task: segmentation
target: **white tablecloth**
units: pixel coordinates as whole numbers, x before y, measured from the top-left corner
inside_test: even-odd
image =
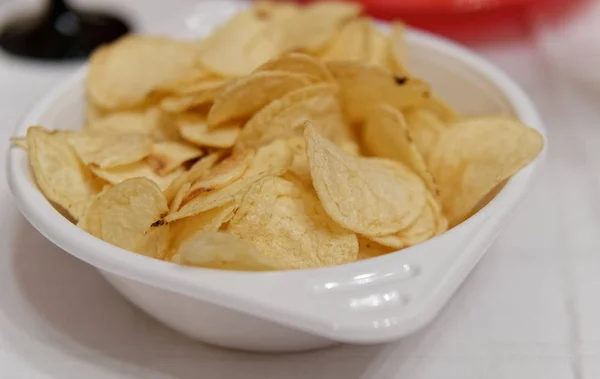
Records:
[[[448,379],[600,379],[600,122],[600,94],[570,82],[542,58],[533,41],[521,40],[488,45],[477,49],[511,74],[535,100],[550,130],[550,159],[522,210],[432,325],[397,343],[381,346],[344,346],[310,353],[281,355],[262,355],[220,350],[185,338],[154,321],[127,303],[90,267],[58,249],[32,228],[16,209],[4,179],[0,180],[0,377],[36,379],[123,378],[233,378]],[[0,55],[0,156],[4,158],[11,131],[21,115],[45,92],[75,69],[22,63]],[[169,11],[192,1],[129,0],[126,6],[137,11],[141,24],[149,28]],[[4,178],[4,164],[0,165],[0,178]]]

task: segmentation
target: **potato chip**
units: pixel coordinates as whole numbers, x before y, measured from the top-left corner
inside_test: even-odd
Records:
[[[466,119],[453,124],[441,134],[429,157],[429,166],[440,188],[442,206],[451,226],[458,224],[468,217],[478,202],[489,192],[502,182],[533,160],[543,149],[543,138],[538,132],[509,117],[503,116],[487,116]]]
[[[222,152],[212,153],[202,158],[191,167],[190,170],[182,173],[173,180],[168,187],[164,190],[165,196],[169,204],[171,204],[174,198],[184,184],[189,182],[193,182],[210,170],[215,163],[222,157]]]
[[[214,31],[206,40],[198,56],[198,63],[215,73],[227,77],[247,75],[259,66],[279,54],[274,44],[269,45],[270,41],[262,38],[264,32],[268,25],[266,21],[260,19],[250,10],[236,15],[224,25]]]
[[[221,126],[215,129],[209,129],[204,117],[193,114],[179,116],[177,123],[181,137],[190,142],[203,147],[228,148],[232,147],[235,143],[241,131],[240,125],[233,124],[229,125]]]
[[[253,244],[259,252],[273,262],[278,269],[293,269],[312,268],[352,262],[356,260],[358,252],[358,242],[355,234],[344,229],[331,220],[323,209],[315,193],[296,184],[280,178],[268,176],[253,184],[244,196],[236,213],[228,225],[228,231]]]
[[[128,111],[124,112],[114,113],[95,121],[89,123],[86,129],[116,133],[141,133],[149,135],[152,135],[153,131],[153,127],[147,120],[145,112],[139,112]]]
[[[274,59],[266,63],[257,70],[262,71],[283,71],[306,74],[310,78],[316,78],[318,82],[333,82],[334,78],[328,70],[324,63],[318,59],[307,54],[297,53],[288,53]]]
[[[188,161],[201,157],[204,153],[202,150],[187,143],[175,141],[161,141],[153,144],[151,152],[147,160],[148,165],[160,176],[164,176],[172,172]]]
[[[321,56],[324,60],[352,60],[364,62],[369,61],[368,42],[370,35],[371,20],[364,18],[351,20],[342,26],[340,31],[334,41],[326,49]]]
[[[173,199],[169,204],[169,213],[174,213],[179,210],[182,204],[184,197],[188,192],[191,186],[191,182],[185,182],[179,189],[176,193]]]
[[[405,35],[405,26],[401,23],[397,21],[392,23],[391,33],[389,37],[391,57],[391,61],[392,71],[396,74],[400,75],[404,75],[406,72],[405,66],[407,58],[407,49]]]
[[[83,214],[91,197],[102,189],[102,183],[94,178],[91,172],[81,163],[68,143],[69,132],[55,131],[49,131],[41,127],[30,127],[27,131],[27,144],[30,164],[40,190],[46,198],[64,208],[76,221]]]
[[[116,42],[102,47],[94,52],[90,60],[87,88],[88,93],[95,104],[107,110],[128,109],[141,105],[152,90],[163,84],[176,80],[193,68],[197,49],[193,43],[152,36],[131,35],[122,38]]]
[[[190,92],[198,92],[194,89],[203,88],[205,83],[215,81],[222,81],[223,79],[215,75],[209,71],[201,67],[196,66],[187,71],[175,80],[171,82],[163,83],[154,89],[151,96],[161,97],[170,94],[187,94]]]
[[[93,103],[93,101],[88,97],[90,96],[86,96],[85,122],[86,127],[89,124],[96,122],[109,115],[110,112]]]
[[[27,145],[27,141],[26,137],[11,137],[11,143],[15,146],[21,148],[21,149],[26,150],[28,149]]]
[[[373,65],[391,69],[390,64],[390,51],[388,36],[386,35],[371,22],[369,24],[367,39],[367,58],[366,63]]]
[[[363,237],[358,237],[359,247],[358,260],[363,260],[368,259],[379,256],[388,254],[394,251],[394,249],[386,246],[384,246]]]
[[[346,21],[360,14],[361,10],[360,5],[344,2],[319,2],[309,5],[302,9],[295,15],[286,21],[285,28],[283,32],[282,50],[287,52],[292,51],[301,51],[315,53],[319,51],[326,46],[329,41],[334,37],[339,27]]]
[[[201,267],[231,270],[256,271],[265,271],[275,269],[274,264],[256,250],[252,244],[242,240],[232,234],[224,232],[209,232],[199,234],[184,243],[179,250],[178,254],[182,264]]]
[[[253,5],[253,10],[259,18],[273,19],[280,20],[285,20],[295,15],[299,12],[300,8],[297,4],[293,3],[285,2],[271,1],[262,0],[256,1]]]
[[[293,160],[291,165],[289,168],[289,172],[298,180],[305,184],[312,185],[312,179],[310,173],[310,169],[306,152],[306,142],[303,137],[296,137],[286,140],[293,154]]]
[[[449,105],[445,101],[438,97],[433,95],[423,103],[423,110],[427,110],[431,112],[437,116],[441,121],[445,123],[449,123],[460,120],[461,116]]]
[[[334,84],[328,83],[322,83],[306,87],[290,93],[268,105],[252,117],[242,130],[235,147],[240,149],[257,147],[278,139],[283,139],[301,135],[303,123],[308,119],[328,136],[344,139],[350,139],[348,129],[343,119],[337,96],[338,87]]]
[[[189,87],[182,91],[172,94],[163,98],[160,103],[160,107],[163,111],[171,113],[178,113],[187,111],[197,107],[212,103],[218,95],[226,86],[230,82],[218,79],[199,83],[193,87]]]
[[[173,250],[177,251],[181,244],[199,234],[209,232],[217,232],[225,222],[232,217],[233,214],[238,207],[235,202],[231,202],[220,207],[215,208],[206,212],[201,213],[195,216],[190,217],[175,221],[171,225],[171,245]]]
[[[418,109],[410,110],[405,113],[405,118],[407,126],[416,146],[424,160],[428,162],[429,156],[432,149],[435,145],[440,135],[447,127],[436,115],[426,109],[420,108]]]
[[[146,178],[154,182],[162,189],[166,189],[183,171],[183,169],[176,170],[165,176],[161,176],[155,173],[145,160],[135,163],[109,168],[102,168],[94,166],[90,166],[90,168],[95,175],[114,185],[116,185],[128,179],[135,178]]]
[[[150,230],[151,225],[155,220],[168,212],[167,204],[163,194],[156,184],[145,178],[137,178],[127,180],[110,189],[100,196],[89,206],[84,223],[87,232],[107,242],[124,249],[154,258],[162,258],[168,247],[169,227]]]
[[[258,71],[248,76],[238,79],[221,91],[210,110],[207,119],[209,127],[214,127],[229,122],[247,118],[259,110],[272,101],[281,97],[287,93],[306,86],[310,84],[310,78],[305,74],[294,73],[283,71]]]
[[[69,143],[83,163],[87,165],[93,165],[102,168],[108,168],[137,162],[143,159],[149,155],[152,149],[152,140],[146,133],[122,133],[116,132],[112,129],[97,129],[88,128],[72,133],[68,137]]]
[[[448,223],[442,212],[441,207],[435,198],[432,194],[428,194],[427,201],[419,218],[409,227],[393,235],[373,237],[368,237],[372,240],[383,246],[390,247],[394,249],[401,249],[415,245],[425,241],[433,237],[442,233],[447,230]]]
[[[380,67],[366,65],[359,62],[339,61],[333,61],[326,64],[340,85],[340,93],[344,109],[351,122],[360,122],[364,120],[372,108],[379,104],[386,103],[400,109],[421,104],[430,94],[428,85],[417,79],[405,77],[397,77],[387,70]]]
[[[304,133],[307,144],[307,153],[314,186],[328,215],[342,226],[357,233],[370,236],[386,235],[398,232],[412,224],[420,214],[425,201],[425,195],[419,186],[415,186],[392,172],[389,168],[372,160],[351,155],[343,151],[333,143],[320,135],[308,122]]]
[[[432,193],[436,194],[438,190],[431,174],[423,158],[415,145],[407,127],[406,122],[401,112],[395,108],[386,104],[375,107],[370,113],[365,125],[363,136],[363,142],[368,152],[372,155],[387,158],[401,162],[416,173],[424,182]]]

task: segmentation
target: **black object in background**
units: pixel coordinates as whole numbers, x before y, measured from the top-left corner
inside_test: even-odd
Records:
[[[104,13],[79,11],[72,8],[63,0],[51,0],[43,15],[34,19],[9,22],[3,28],[0,34],[0,48],[14,55],[35,59],[52,61],[74,59],[87,57],[97,46],[114,40],[130,31],[130,27],[122,20],[114,16]]]

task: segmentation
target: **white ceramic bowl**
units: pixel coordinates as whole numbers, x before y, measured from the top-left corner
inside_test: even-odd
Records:
[[[361,344],[372,344],[396,340],[430,323],[508,222],[529,188],[534,172],[543,159],[545,152],[510,180],[498,195],[483,209],[464,223],[444,234],[420,245],[385,256],[342,266],[318,269],[283,272],[250,273],[188,268],[138,255],[108,244],[80,230],[57,212],[38,190],[28,166],[26,152],[12,147],[8,157],[8,180],[19,207],[30,223],[52,242],[74,256],[94,266],[121,293],[133,303],[157,319],[188,336],[225,347],[266,351],[289,351],[316,348],[339,342]],[[468,113],[502,113],[514,115],[544,135],[544,128],[530,100],[510,78],[489,63],[463,48],[428,34],[409,32],[408,39],[413,73],[431,82],[436,92],[461,111]],[[38,123],[50,128],[75,129],[80,128],[84,107],[84,79],[87,71],[82,70],[50,94],[31,111],[16,129],[14,135],[24,135],[28,126]],[[218,18],[212,14],[193,17],[204,17],[201,26],[214,25],[230,15],[221,11]],[[168,33],[183,36],[191,31],[186,25],[183,30]]]

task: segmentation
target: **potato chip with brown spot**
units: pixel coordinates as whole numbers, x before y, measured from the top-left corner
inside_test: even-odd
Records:
[[[349,60],[365,62],[369,61],[368,41],[370,34],[371,20],[364,18],[360,18],[349,21],[341,27],[341,29],[331,45],[322,53],[321,58],[327,60]]]
[[[253,244],[260,253],[275,263],[277,269],[296,269],[313,268],[348,263],[356,260],[358,252],[358,244],[356,235],[339,226],[327,215],[314,192],[289,181],[269,175],[253,184],[244,196],[236,213],[228,225],[228,231]]]
[[[406,77],[396,77],[389,71],[380,67],[368,65],[359,62],[343,61],[327,61],[327,66],[340,85],[340,92],[342,104],[347,116],[351,122],[360,122],[364,120],[372,109],[379,104],[386,103],[400,109],[419,105],[429,96],[430,90],[428,85],[420,80]]]
[[[211,128],[231,122],[246,119],[272,101],[281,97],[290,92],[306,86],[310,84],[310,78],[305,74],[282,71],[258,71],[250,75],[238,79],[223,89],[219,94],[209,112],[207,119],[208,124]]]
[[[429,157],[429,166],[440,188],[442,206],[451,226],[456,225],[469,217],[474,208],[483,197],[498,185],[532,161],[542,151],[544,143],[543,138],[536,130],[527,127],[509,116],[485,116],[470,118],[454,123],[441,134]]]
[[[122,133],[116,132],[112,129],[86,128],[70,134],[68,138],[69,143],[83,163],[87,165],[93,165],[102,168],[108,168],[137,162],[143,159],[149,155],[152,149],[152,140],[146,133]]]
[[[192,266],[228,270],[257,271],[266,271],[275,269],[275,265],[262,255],[257,250],[251,243],[244,241],[229,233],[217,231],[197,234],[194,238],[188,240],[182,244],[178,252],[182,264]]]
[[[381,245],[369,239],[359,236],[358,240],[359,246],[358,260],[362,260],[369,259],[380,256],[388,254],[394,251],[394,249],[386,246]]]
[[[201,157],[204,153],[202,150],[187,143],[175,141],[161,141],[153,144],[151,153],[147,160],[148,165],[153,169],[155,173],[161,176],[164,176],[174,171],[188,161]]]
[[[416,146],[424,160],[428,162],[431,151],[436,144],[439,137],[447,127],[434,113],[426,109],[420,108],[407,111],[405,114],[405,118],[408,129],[414,141]]]
[[[303,8],[295,15],[286,21],[284,30],[282,30],[283,35],[282,48],[283,51],[300,51],[312,53],[318,52],[322,49],[333,39],[339,28],[346,21],[359,15],[361,11],[360,5],[346,2],[318,2],[309,5]]]
[[[438,190],[431,174],[423,158],[415,145],[407,127],[404,117],[400,111],[386,104],[382,104],[374,108],[368,116],[363,133],[363,142],[370,155],[387,158],[401,162],[416,173],[423,180],[427,187],[433,194],[437,194]]]
[[[369,238],[381,245],[397,249],[401,249],[416,245],[440,234],[447,230],[448,224],[447,220],[443,214],[440,205],[432,194],[428,194],[427,198],[427,202],[424,207],[423,211],[419,217],[411,226],[395,234],[386,236],[370,237]]]
[[[64,208],[75,220],[79,219],[85,210],[89,201],[93,195],[100,191],[102,187],[102,183],[94,178],[93,174],[81,163],[68,143],[69,132],[47,130],[41,127],[29,127],[26,136],[30,164],[39,188],[46,198]]]
[[[193,68],[197,49],[194,43],[153,36],[129,35],[109,45],[104,46],[96,50],[90,60],[87,88],[88,94],[95,104],[107,110],[127,109],[139,106],[143,103],[152,90],[164,83],[168,83],[177,79]]]
[[[224,125],[214,129],[209,129],[205,117],[194,114],[180,115],[177,122],[181,137],[190,142],[202,147],[229,148],[234,145],[241,131],[241,126],[236,124]]]
[[[350,139],[348,129],[342,116],[337,94],[338,89],[337,85],[329,83],[322,83],[306,87],[290,93],[283,97],[272,102],[252,117],[242,130],[236,144],[236,149],[254,148],[278,139],[285,139],[302,134],[302,126],[305,121],[309,120],[328,136],[339,138]]]
[[[217,29],[205,40],[204,45],[198,55],[198,63],[214,73],[227,77],[233,77],[246,75],[280,53],[274,43],[262,37],[268,25],[267,21],[259,19],[253,11],[246,11],[238,14],[231,19],[224,25]]]
[[[107,242],[124,249],[140,254],[159,259],[163,257],[167,250],[169,239],[169,227],[151,229],[151,225],[155,220],[168,212],[167,204],[163,194],[156,184],[145,178],[137,178],[127,180],[110,189],[96,199],[89,207],[86,213],[86,218],[83,224],[87,232]]]
[[[202,158],[197,162],[187,171],[180,173],[180,175],[176,177],[164,191],[165,195],[169,204],[171,204],[179,190],[185,183],[192,182],[196,180],[210,170],[214,164],[216,164],[223,154],[221,151],[216,153],[212,153]]]
[[[156,183],[161,189],[165,189],[184,171],[182,167],[165,176],[161,176],[155,173],[145,160],[131,164],[108,168],[102,168],[94,166],[90,166],[90,168],[95,175],[104,180],[114,185],[116,185],[128,179],[135,178],[146,178]]]
[[[283,71],[306,74],[310,78],[316,78],[318,82],[333,82],[334,78],[328,70],[324,63],[320,60],[308,54],[296,53],[288,53],[274,59],[266,63],[257,70],[262,71]]]
[[[328,215],[342,226],[357,233],[370,236],[385,235],[395,233],[411,225],[420,214],[425,201],[425,192],[422,186],[415,186],[403,178],[395,174],[389,167],[371,159],[357,157],[345,152],[329,140],[320,135],[313,126],[307,123],[304,134],[307,144],[307,154],[314,186]],[[396,164],[392,160],[389,164]]]

